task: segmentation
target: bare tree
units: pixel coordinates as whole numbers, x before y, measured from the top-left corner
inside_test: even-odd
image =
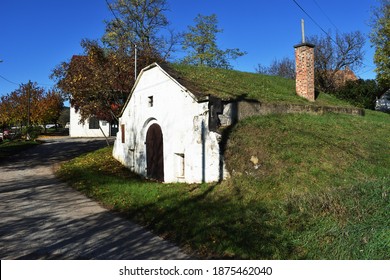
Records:
[[[363,49],[365,42],[365,38],[359,30],[354,32],[339,34],[338,32],[334,40],[329,33],[326,37],[313,36],[308,38],[309,42],[315,45],[315,75],[316,85],[319,89],[327,92],[331,92],[337,89],[337,75],[343,70],[347,68],[354,70],[361,66],[364,54]]]
[[[255,70],[257,73],[262,74],[274,76],[278,76],[290,79],[295,79],[295,64],[294,60],[287,57],[284,58],[280,60],[276,59],[274,59],[269,67],[258,64],[257,68]]]

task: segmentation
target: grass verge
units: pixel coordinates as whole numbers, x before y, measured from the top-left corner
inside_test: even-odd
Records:
[[[146,181],[131,173],[112,158],[110,147],[78,158],[63,165],[59,172],[60,176],[68,181],[76,188],[110,208],[197,253],[202,258],[273,259],[390,259],[390,173],[390,115],[368,111],[365,117],[330,114],[320,116],[304,115],[293,115],[254,117],[241,122],[231,130],[225,151],[226,159],[232,178],[219,184],[199,185],[173,184],[162,184]]]
[[[2,142],[0,142],[0,160],[1,160],[14,155],[20,152],[30,148],[39,144],[38,142],[34,141],[15,140],[11,141],[10,140],[6,140]]]

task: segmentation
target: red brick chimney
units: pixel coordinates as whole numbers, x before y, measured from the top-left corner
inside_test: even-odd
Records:
[[[296,91],[297,95],[305,98],[310,101],[315,101],[314,75],[314,45],[307,43],[303,43],[294,46],[295,50],[296,72]]]

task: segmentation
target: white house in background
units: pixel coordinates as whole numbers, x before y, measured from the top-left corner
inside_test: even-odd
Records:
[[[97,120],[96,118],[91,118],[85,121],[84,124],[80,122],[81,116],[78,112],[76,112],[75,108],[71,107],[70,113],[69,135],[72,137],[94,137],[115,136],[118,129],[118,125],[115,121],[111,124],[106,121]],[[88,57],[86,56],[74,55],[72,58],[70,63],[71,67],[83,67],[84,65],[88,65]],[[89,72],[89,67],[84,70]],[[94,75],[91,72],[90,75]],[[100,124],[101,130],[99,127]]]
[[[80,122],[81,117],[79,113],[71,106],[70,115],[69,135],[72,137],[104,137],[103,131],[106,137],[115,136],[117,131],[117,124],[110,124],[109,122],[96,119],[97,118],[90,118],[86,120],[84,124]],[[100,124],[101,130],[99,127]]]
[[[165,182],[178,182],[195,183],[219,181],[228,175],[224,167],[219,144],[220,134],[213,132],[213,105],[209,96],[196,93],[196,91],[191,91],[169,73],[173,70],[155,63],[142,70],[122,111],[119,123],[119,128],[112,155],[123,164],[133,171],[145,177]]]

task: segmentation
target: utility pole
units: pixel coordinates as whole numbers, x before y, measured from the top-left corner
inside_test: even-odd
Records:
[[[28,106],[27,110],[28,108],[27,117],[27,132],[26,136],[27,140],[30,140],[29,130],[30,126],[30,111],[31,95],[31,81],[29,80],[27,88],[28,102]]]
[[[31,90],[30,85],[31,87],[31,81],[29,80],[27,89],[28,101],[28,108],[27,123],[27,127],[31,126],[30,125],[30,111],[31,95]]]
[[[2,63],[4,61],[0,59],[0,63]]]

